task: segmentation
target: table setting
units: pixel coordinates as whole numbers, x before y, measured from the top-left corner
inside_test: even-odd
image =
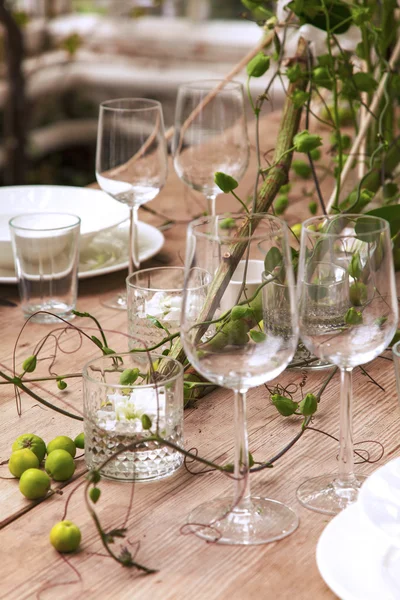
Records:
[[[100,597],[211,598],[307,598],[353,600],[395,600],[400,597],[399,559],[400,471],[399,415],[400,377],[397,276],[400,223],[397,198],[387,201],[387,185],[395,185],[392,174],[382,181],[375,175],[394,162],[395,142],[376,146],[368,165],[359,158],[357,183],[345,182],[344,133],[336,116],[342,89],[326,81],[312,64],[309,46],[301,36],[288,63],[280,49],[276,78],[282,69],[289,83],[283,110],[261,117],[270,90],[253,99],[250,83],[270,70],[268,50],[257,51],[246,64],[247,85],[227,79],[182,83],[178,89],[174,127],[165,131],[161,103],[151,98],[116,98],[100,103],[94,176],[100,189],[53,186],[15,186],[0,188],[0,294],[17,300],[1,308],[4,343],[0,360],[0,385],[3,414],[1,466],[2,470],[0,526],[6,547],[4,589],[6,598],[76,596],[77,590]],[[333,142],[315,117],[315,91],[333,88]],[[350,59],[328,55],[325,61],[331,83],[340,69],[353,67]],[[12,576],[21,545],[28,550],[25,578]],[[153,214],[173,224],[166,232],[145,221],[149,202]],[[369,116],[365,115],[349,142],[356,156]],[[340,47],[327,19],[325,30],[330,44]],[[245,100],[250,103],[255,120],[246,124]],[[366,91],[355,80],[354,102]]]

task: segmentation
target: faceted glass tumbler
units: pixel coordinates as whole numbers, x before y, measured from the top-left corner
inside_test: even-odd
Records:
[[[165,356],[143,352],[103,356],[87,363],[83,369],[84,427],[85,439],[85,460],[89,470],[98,469],[105,478],[121,481],[153,481],[172,475],[183,464],[183,456],[179,449],[183,447],[183,367],[179,362]],[[157,437],[163,438],[174,446],[164,445]]]
[[[134,273],[127,278],[128,325],[128,333],[130,337],[128,343],[130,350],[137,348],[152,348],[171,335],[179,332],[184,284],[185,271],[183,267],[160,267],[141,270]],[[209,274],[202,269],[195,269],[190,286],[194,286],[193,302],[201,307],[206,297],[208,284],[211,278]],[[161,352],[170,347],[170,343],[166,342],[157,349]]]

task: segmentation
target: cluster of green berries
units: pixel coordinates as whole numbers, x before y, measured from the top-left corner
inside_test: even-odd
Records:
[[[8,464],[9,470],[13,476],[19,479],[19,488],[22,494],[29,500],[36,500],[43,499],[50,490],[51,480],[58,481],[66,481],[71,478],[75,471],[75,458],[77,448],[84,449],[84,433],[79,434],[74,440],[67,436],[58,436],[46,445],[43,439],[37,435],[28,433],[18,437],[12,445],[12,452]],[[70,552],[75,550],[79,547],[81,536],[79,528],[70,521],[62,521],[54,526],[50,533],[50,540],[55,549],[61,552]],[[44,471],[39,468],[47,454],[44,466]]]

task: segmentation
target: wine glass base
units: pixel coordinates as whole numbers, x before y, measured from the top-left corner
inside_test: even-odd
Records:
[[[359,490],[366,477],[361,475],[355,475],[355,480],[345,486],[339,485],[336,481],[337,474],[330,474],[309,479],[302,484],[297,490],[297,498],[304,507],[314,511],[326,514],[333,515],[337,514],[353,503],[357,500]]]
[[[192,531],[199,537],[209,542],[216,542],[220,544],[241,545],[252,545],[263,544],[282,539],[294,532],[298,526],[299,522],[298,518],[294,511],[280,502],[260,497],[251,497],[245,509],[237,507],[231,510],[233,498],[221,498],[201,504],[190,513],[188,520],[188,524],[192,525]]]
[[[101,304],[106,307],[118,310],[127,310],[127,298],[126,293],[120,292],[119,294],[111,296],[103,300],[102,300]]]

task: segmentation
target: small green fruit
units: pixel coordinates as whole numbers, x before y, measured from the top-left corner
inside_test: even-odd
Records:
[[[18,478],[28,469],[33,468],[39,468],[39,460],[32,450],[28,448],[23,448],[25,449],[17,450],[12,453],[8,463],[8,467],[11,474]]]
[[[62,521],[53,526],[50,532],[50,542],[57,551],[61,553],[67,553],[76,551],[79,547],[81,540],[81,532],[78,526],[70,521]]]
[[[47,454],[49,455],[52,451],[60,449],[66,450],[70,455],[74,458],[76,454],[76,446],[74,442],[70,437],[66,436],[58,436],[52,440],[47,446]]]
[[[76,437],[74,440],[75,446],[80,449],[84,449],[85,444],[84,439],[84,434],[83,432],[76,436]]]
[[[19,488],[22,494],[28,499],[33,500],[44,498],[49,490],[51,482],[47,474],[39,469],[35,468],[30,468],[22,473],[19,484]]]
[[[12,445],[12,450],[13,452],[24,448],[28,448],[33,451],[39,460],[39,463],[41,463],[46,453],[46,447],[45,443],[42,438],[34,434],[27,433],[20,436],[16,439]]]
[[[60,449],[52,451],[48,456],[45,462],[45,471],[56,481],[65,481],[71,478],[75,470],[75,463],[71,455],[66,450]]]

